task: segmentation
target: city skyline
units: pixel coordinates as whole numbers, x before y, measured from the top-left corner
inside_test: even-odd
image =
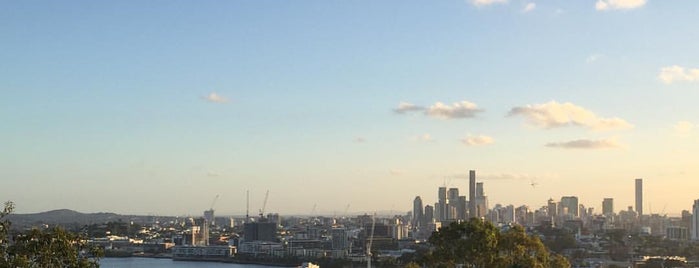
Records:
[[[215,195],[221,195],[214,209],[217,215],[245,214],[246,191],[250,191],[250,214],[256,214],[268,189],[267,212],[300,214],[352,211],[411,211],[415,196],[421,196],[424,205],[435,205],[438,187],[469,189],[469,170],[478,170],[477,181],[485,184],[489,204],[544,206],[549,198],[577,195],[579,202],[601,212],[603,198],[613,198],[615,213],[635,204],[634,179],[643,178],[642,212],[677,215],[683,210],[691,210],[698,188],[699,108],[694,103],[699,97],[699,27],[694,26],[699,3],[691,1],[625,0],[549,1],[464,0],[433,2],[410,1],[350,2],[302,1],[196,2],[177,1],[96,3],[82,0],[68,3],[11,2],[0,13],[0,79],[0,123],[0,149],[1,199],[16,202],[18,214],[66,208],[86,212],[106,211],[127,214],[194,215],[208,209]]]

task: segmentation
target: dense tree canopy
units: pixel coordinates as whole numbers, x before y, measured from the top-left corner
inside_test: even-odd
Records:
[[[3,210],[0,214],[0,267],[17,267],[21,268],[28,267],[99,267],[99,263],[95,257],[101,256],[101,251],[96,248],[89,247],[83,239],[78,235],[66,231],[60,228],[55,228],[44,231],[35,229],[28,232],[11,236],[9,232],[10,222],[4,218],[11,213],[14,208],[12,202],[6,202]]]
[[[528,235],[521,226],[515,226],[503,232],[490,223],[473,217],[470,221],[454,223],[441,228],[430,237],[429,241],[434,247],[433,251],[425,257],[424,263],[431,267],[455,267],[462,264],[466,267],[486,267],[490,268],[521,267],[561,268],[570,267],[569,262],[562,256],[550,253],[538,237]]]

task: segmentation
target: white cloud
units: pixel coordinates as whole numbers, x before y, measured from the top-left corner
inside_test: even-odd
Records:
[[[353,140],[353,142],[358,143],[362,143],[366,142],[366,139],[362,137],[355,137]]]
[[[228,102],[228,99],[220,95],[215,92],[212,92],[202,98],[210,102],[217,103],[224,103]]]
[[[682,137],[686,137],[690,136],[693,130],[696,125],[690,122],[686,121],[681,121],[676,123],[673,127],[675,134]]]
[[[569,149],[605,149],[618,148],[622,147],[615,138],[610,139],[592,140],[586,139],[582,139],[564,142],[557,142],[547,143],[545,146],[547,147]]]
[[[468,118],[474,117],[478,113],[483,111],[478,108],[476,104],[466,101],[460,101],[462,102],[457,102],[450,105],[445,104],[441,102],[437,102],[433,105],[427,108],[425,114],[432,117],[443,119]]]
[[[390,175],[395,176],[399,176],[404,174],[404,171],[402,170],[396,169],[392,169],[390,170],[389,171]]]
[[[522,10],[522,13],[527,13],[533,11],[536,7],[536,3],[530,2],[529,4],[528,2]]]
[[[683,67],[676,65],[671,66],[667,66],[662,68],[658,77],[662,81],[667,84],[670,84],[674,82],[684,82],[682,81],[690,82],[694,82],[699,81],[699,69],[686,69]]]
[[[433,142],[434,140],[434,138],[428,133],[426,133],[422,135],[419,135],[413,138],[414,141],[423,142]]]
[[[483,135],[473,136],[469,135],[461,140],[464,145],[469,146],[474,146],[492,144],[495,140],[491,137]]]
[[[591,54],[593,55],[589,55],[586,59],[586,63],[591,63],[595,62],[604,56],[601,54]]]
[[[393,109],[394,112],[399,114],[403,114],[408,112],[421,111],[425,109],[424,107],[418,106],[414,104],[406,102],[400,102],[398,106],[398,107]]]
[[[525,117],[528,123],[537,127],[548,129],[567,126],[580,126],[589,128],[595,130],[602,130],[625,129],[634,127],[624,120],[619,118],[603,118],[599,117],[592,112],[584,108],[568,102],[564,103],[560,103],[553,101],[547,103],[522,106],[513,108],[509,111],[508,116],[513,116],[520,115]]]
[[[646,4],[646,0],[598,0],[595,5],[595,9],[601,11],[615,10],[622,9],[629,9],[640,8]]]
[[[502,3],[506,3],[509,1],[507,0],[470,0],[471,3],[476,6],[486,6],[494,4]]]

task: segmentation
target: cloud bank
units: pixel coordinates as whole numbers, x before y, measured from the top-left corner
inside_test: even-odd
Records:
[[[545,145],[546,147],[568,149],[603,149],[620,148],[621,146],[616,139],[604,139],[598,140],[581,139],[577,140],[563,142],[555,142],[549,143]]]
[[[584,108],[568,102],[564,103],[560,103],[552,101],[547,103],[522,106],[513,108],[509,111],[508,116],[523,116],[530,125],[546,129],[570,126],[579,126],[588,128],[594,130],[603,130],[626,129],[634,127],[631,124],[620,118],[603,118],[599,117],[592,112]]]
[[[662,81],[667,84],[671,84],[675,82],[695,82],[699,81],[699,69],[686,69],[683,67],[676,65],[671,66],[663,67],[660,71],[658,78]]]
[[[646,0],[598,0],[595,5],[595,9],[599,11],[620,10],[633,9],[642,7],[646,4]]]

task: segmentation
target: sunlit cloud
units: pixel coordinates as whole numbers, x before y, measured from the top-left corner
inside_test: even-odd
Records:
[[[228,101],[228,99],[222,96],[215,92],[212,92],[202,98],[206,99],[205,100],[210,102],[217,103],[227,103]]]
[[[696,125],[693,123],[686,121],[681,121],[676,123],[673,127],[674,130],[676,135],[682,137],[687,137],[691,135]]]
[[[574,149],[604,149],[621,148],[622,146],[615,138],[611,138],[609,139],[592,140],[586,139],[582,139],[570,141],[562,142],[556,142],[548,143],[544,146],[553,148]]]
[[[398,107],[393,109],[394,112],[400,114],[404,114],[409,112],[422,111],[426,108],[419,106],[418,106],[414,104],[406,102],[400,102],[398,106]]]
[[[646,0],[598,0],[595,5],[595,9],[599,11],[620,10],[633,9],[642,7],[646,4]]]
[[[486,6],[494,4],[501,4],[509,2],[506,0],[470,0],[469,2],[475,6]]]
[[[470,135],[460,140],[462,143],[467,146],[474,146],[485,145],[494,143],[494,139],[493,138],[488,136],[482,135],[472,136]]]
[[[441,119],[447,119],[470,118],[475,117],[477,113],[483,112],[478,108],[476,104],[468,101],[460,101],[462,102],[457,102],[450,105],[445,104],[441,102],[437,102],[431,106],[426,109],[425,114],[429,116]]]
[[[536,3],[530,2],[525,5],[521,12],[523,13],[527,13],[533,11],[536,7]]]
[[[570,126],[579,126],[601,131],[605,130],[626,129],[634,127],[631,124],[620,118],[603,118],[599,117],[592,112],[582,107],[573,104],[569,102],[563,103],[552,101],[547,103],[522,106],[513,108],[509,111],[508,116],[523,116],[529,124],[541,128],[547,129]]]
[[[676,65],[671,66],[663,67],[660,71],[658,78],[666,84],[670,84],[676,82],[695,82],[699,81],[699,69],[686,69],[683,67]]]

